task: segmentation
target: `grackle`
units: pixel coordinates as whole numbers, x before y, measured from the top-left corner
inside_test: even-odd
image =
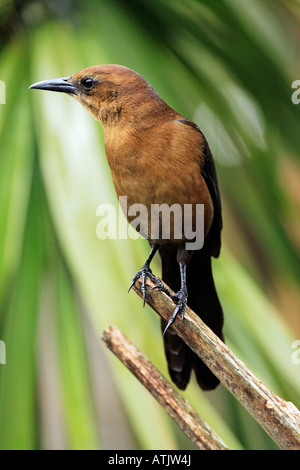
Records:
[[[220,383],[208,368],[176,334],[171,326],[179,312],[183,319],[187,303],[222,340],[223,313],[216,291],[212,274],[211,257],[218,257],[220,252],[222,223],[221,203],[216,171],[209,145],[198,126],[169,107],[147,81],[134,71],[119,65],[100,65],[87,68],[67,77],[34,83],[30,88],[62,92],[72,95],[102,124],[104,130],[105,148],[117,196],[126,196],[128,205],[141,204],[149,210],[144,225],[151,249],[150,255],[141,269],[133,278],[130,288],[142,276],[142,292],[145,300],[147,276],[155,283],[157,289],[161,289],[170,295],[167,285],[177,293],[172,297],[177,305],[169,322],[162,321],[163,338],[170,376],[179,389],[185,389],[190,379],[192,369],[194,369],[198,383],[203,390],[212,390]],[[175,236],[175,221],[167,238],[162,236],[161,225],[154,238],[151,228],[152,219],[149,215],[153,206],[162,204],[183,209],[189,204],[193,209],[190,216],[195,229],[195,209],[197,204],[204,204],[204,243],[201,249],[187,249],[185,233]],[[162,279],[167,286],[154,276],[149,265],[158,250],[162,261]]]

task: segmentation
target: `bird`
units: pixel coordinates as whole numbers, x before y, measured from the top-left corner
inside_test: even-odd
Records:
[[[156,289],[165,291],[177,305],[169,321],[161,320],[165,352],[170,378],[181,391],[187,387],[194,369],[197,381],[202,390],[214,390],[220,381],[202,361],[175,332],[172,326],[178,315],[183,319],[187,304],[224,342],[222,331],[224,320],[222,307],[218,297],[213,277],[211,258],[218,258],[221,250],[222,206],[216,168],[208,142],[197,124],[180,114],[167,104],[150,84],[140,74],[123,65],[103,64],[86,68],[70,76],[37,82],[28,88],[62,92],[72,96],[103,125],[105,150],[117,196],[126,196],[128,207],[139,204],[147,208],[147,214],[142,221],[150,247],[150,254],[142,267],[133,278],[129,290],[141,276],[142,281],[141,288],[145,304],[147,277],[153,281]],[[204,240],[201,249],[187,249],[187,240],[183,231],[175,236],[175,224],[167,237],[162,237],[160,219],[154,237],[151,228],[151,208],[163,204],[183,210],[188,204],[192,209],[189,220],[195,229],[196,206],[201,204],[204,208]],[[150,265],[157,251],[160,255],[162,269],[161,280],[152,273]],[[126,214],[130,224],[133,218]]]

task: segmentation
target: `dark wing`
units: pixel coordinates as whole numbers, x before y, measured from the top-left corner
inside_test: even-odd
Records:
[[[203,146],[202,151],[204,158],[204,163],[202,169],[202,174],[210,193],[214,209],[214,219],[209,234],[210,254],[216,258],[219,256],[221,247],[221,231],[223,226],[221,200],[216,170],[213,158],[208,144],[203,134],[197,125],[188,119],[181,119],[177,121],[190,126],[202,135],[203,139]]]

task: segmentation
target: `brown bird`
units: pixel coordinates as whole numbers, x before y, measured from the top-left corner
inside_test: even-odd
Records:
[[[212,274],[211,256],[218,257],[220,252],[222,223],[221,204],[216,171],[209,145],[198,126],[169,107],[147,81],[134,71],[120,65],[100,65],[87,68],[67,77],[39,82],[29,88],[34,88],[68,93],[77,99],[103,126],[106,152],[117,196],[127,196],[127,205],[141,204],[147,208],[147,215],[141,222],[141,233],[148,238],[151,248],[150,255],[141,269],[133,278],[130,288],[142,276],[142,291],[145,298],[147,276],[161,289],[170,295],[166,286],[152,274],[150,263],[158,249],[162,262],[162,280],[177,293],[172,298],[178,304],[168,323],[162,321],[166,357],[171,378],[180,389],[185,389],[189,381],[192,367],[195,371],[197,380],[203,391],[215,388],[219,382],[209,369],[175,333],[171,326],[179,312],[183,318],[187,303],[222,340],[223,313],[216,291]],[[204,246],[200,249],[187,249],[187,236],[182,228],[176,235],[175,214],[170,218],[169,236],[162,236],[163,222],[159,217],[156,228],[151,215],[153,206],[163,204],[182,210],[180,224],[184,219],[185,204],[192,207],[188,222],[192,224],[193,230],[197,230],[196,204],[204,204]],[[132,216],[127,219],[132,223]]]

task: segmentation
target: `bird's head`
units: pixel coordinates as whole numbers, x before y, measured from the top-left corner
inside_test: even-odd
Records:
[[[127,123],[136,119],[139,114],[138,110],[147,109],[147,103],[149,108],[165,104],[155,90],[150,86],[148,82],[137,73],[126,67],[118,65],[99,65],[87,68],[80,71],[69,77],[47,80],[33,84],[28,88],[62,92],[67,93],[74,97],[98,120],[104,125],[114,125],[125,120]]]

